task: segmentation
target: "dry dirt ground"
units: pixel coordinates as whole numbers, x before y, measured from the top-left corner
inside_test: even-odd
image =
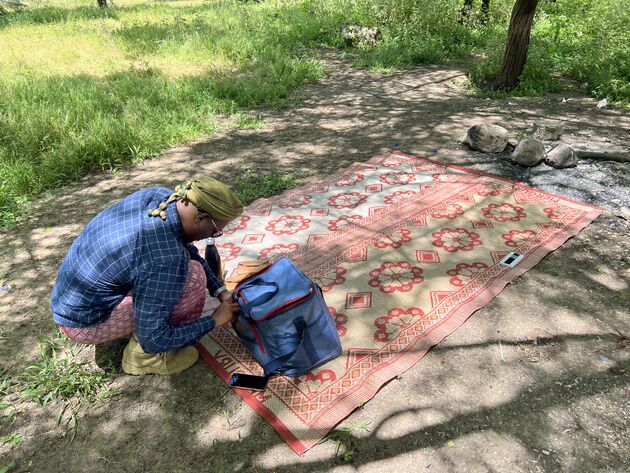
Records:
[[[204,472],[227,471],[285,472],[311,471],[360,472],[407,471],[447,472],[630,471],[630,349],[621,335],[630,336],[629,164],[584,161],[576,168],[557,171],[543,165],[530,169],[510,165],[507,155],[485,155],[464,150],[455,141],[470,126],[482,120],[506,126],[516,134],[524,134],[536,122],[563,123],[565,141],[603,150],[622,150],[629,145],[630,111],[607,108],[598,110],[593,99],[581,97],[574,90],[542,98],[478,99],[465,95],[463,67],[424,67],[389,75],[377,75],[351,68],[347,63],[328,57],[329,75],[301,91],[302,101],[297,107],[279,111],[260,111],[265,125],[260,129],[226,131],[164,153],[163,158],[114,174],[94,175],[36,202],[32,222],[0,234],[0,276],[13,286],[7,294],[0,294],[0,365],[17,374],[37,356],[37,333],[52,330],[48,298],[60,261],[77,233],[98,211],[139,188],[152,185],[172,185],[200,170],[230,181],[246,168],[280,168],[307,176],[323,176],[356,161],[364,161],[399,144],[403,151],[492,172],[552,192],[605,207],[604,215],[508,287],[409,371],[382,388],[378,395],[341,424],[347,430],[340,442],[326,441],[299,458],[272,429],[236,396],[201,362],[180,375],[169,377],[116,376],[112,386],[122,394],[109,401],[87,405],[79,409],[76,436],[72,442],[65,419],[57,428],[54,420],[61,404],[53,403],[45,410],[26,402],[12,424],[2,419],[0,436],[19,431],[24,439],[19,446],[0,446],[0,466],[14,461],[18,472]],[[95,348],[85,347],[79,354],[94,362]]]

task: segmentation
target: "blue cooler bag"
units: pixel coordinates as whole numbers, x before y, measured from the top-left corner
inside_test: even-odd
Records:
[[[282,258],[260,272],[250,276],[239,283],[234,289],[233,296],[240,306],[242,310],[233,326],[241,340],[261,365],[266,376],[277,373],[291,377],[300,376],[333,359],[341,354],[341,344],[334,320],[322,296],[320,288],[307,277],[286,258]]]

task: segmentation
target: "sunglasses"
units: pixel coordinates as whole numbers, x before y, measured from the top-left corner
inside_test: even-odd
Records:
[[[223,235],[223,231],[218,229],[218,227],[212,218],[210,218],[210,219],[214,226],[216,230],[211,236],[213,238],[217,238],[222,236]]]

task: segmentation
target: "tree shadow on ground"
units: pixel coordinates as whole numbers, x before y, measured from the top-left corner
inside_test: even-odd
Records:
[[[343,452],[353,451],[350,463],[353,468],[370,467],[369,471],[382,471],[382,461],[403,459],[407,454],[432,451],[432,456],[422,455],[422,460],[431,462],[442,471],[460,471],[468,465],[486,464],[488,470],[505,471],[503,467],[512,466],[511,471],[529,471],[534,461],[545,471],[557,471],[562,455],[564,464],[588,465],[589,471],[623,468],[627,460],[623,445],[613,446],[579,411],[581,404],[593,398],[606,401],[627,394],[628,377],[614,373],[628,372],[630,365],[627,361],[616,363],[606,370],[577,367],[562,353],[562,368],[551,375],[545,368],[529,374],[527,382],[515,387],[506,398],[479,404],[435,397],[435,389],[443,389],[444,378],[453,378],[447,359],[467,357],[469,351],[493,352],[500,340],[506,347],[516,342],[510,339],[494,340],[474,345],[438,346],[432,352],[433,364],[418,369],[415,379],[393,381],[380,392],[379,397],[392,397],[408,388],[416,391],[410,406],[393,405],[365,431],[349,432],[340,438],[340,456],[333,454],[337,448],[332,441],[314,458],[272,454],[274,450],[287,448],[269,426],[255,418],[241,419],[245,414],[232,393],[216,404],[215,400],[225,394],[225,386],[216,382],[205,366],[198,365],[189,373],[163,380],[145,377],[141,383],[124,376],[125,397],[82,414],[77,438],[71,443],[52,432],[30,439],[17,460],[31,460],[38,471],[81,471],[89,463],[88,471],[196,471],[251,471],[266,472],[329,471],[344,463]],[[540,345],[559,344],[565,352],[597,340],[598,334],[581,336],[563,335],[540,341]],[[494,458],[477,450],[478,436],[488,435],[491,441],[513,451],[503,459]],[[553,434],[559,417],[570,432],[569,438],[580,451],[563,451],[562,445],[554,445]],[[614,424],[617,413],[605,412],[603,422]],[[519,370],[518,364],[510,363],[510,369]],[[401,421],[406,417],[414,419],[413,423]],[[395,427],[401,423],[406,425],[402,431]],[[485,375],[486,382],[493,383],[492,377]],[[222,432],[215,431],[220,424]]]
[[[520,471],[568,469],[623,469],[628,449],[627,431],[618,413],[628,409],[628,352],[614,348],[615,327],[628,334],[629,301],[619,296],[622,285],[627,292],[627,224],[608,213],[542,261],[426,356],[423,362],[386,387],[355,416],[375,418],[370,433],[357,432],[343,438],[354,452],[350,465],[368,471],[427,463],[429,453],[439,471],[463,471],[469,465],[496,471]],[[274,166],[310,178],[323,177],[356,161],[362,162],[399,144],[403,150],[525,181],[546,190],[616,209],[609,200],[628,179],[618,163],[582,164],[574,170],[522,169],[499,157],[482,155],[455,148],[452,143],[471,125],[481,119],[505,125],[517,133],[531,128],[533,119],[548,119],[550,107],[572,137],[585,130],[593,136],[622,137],[629,118],[614,111],[589,111],[573,102],[558,112],[557,100],[541,99],[487,101],[464,96],[457,82],[463,73],[457,68],[427,67],[384,77],[334,64],[330,76],[303,92],[307,98],[296,110],[262,111],[266,124],[262,129],[229,131],[167,152],[164,157],[118,173],[90,176],[35,203],[32,222],[1,234],[0,275],[12,284],[10,293],[2,295],[2,365],[19,371],[37,351],[37,332],[51,328],[48,297],[61,259],[80,229],[99,211],[139,188],[155,185],[172,186],[199,172],[210,173],[230,183],[245,169],[269,169]],[[106,404],[92,406],[80,414],[78,435],[72,443],[60,434],[50,413],[30,408],[11,428],[25,430],[25,441],[7,454],[19,464],[17,471],[229,471],[240,464],[244,471],[327,471],[342,466],[332,441],[317,447],[301,461],[292,454],[269,426],[250,413],[205,365],[198,364],[189,372],[168,379],[119,376],[113,385],[124,394]],[[522,347],[540,352],[542,361],[529,362]],[[497,355],[497,329],[508,362]],[[605,429],[608,422],[620,436],[616,437]],[[237,428],[236,415],[245,419],[245,424]],[[609,353],[609,362],[600,361],[599,354]],[[583,182],[565,178],[569,175],[581,176]]]

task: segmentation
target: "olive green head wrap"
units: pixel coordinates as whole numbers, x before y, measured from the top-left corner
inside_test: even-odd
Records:
[[[186,199],[196,206],[199,211],[210,214],[213,217],[226,221],[230,221],[241,215],[243,211],[243,205],[239,199],[227,186],[215,179],[210,177],[203,177],[198,179],[194,179],[183,184],[175,187],[175,192],[168,198],[166,202],[160,203],[159,208],[149,211],[149,215],[154,216],[160,216],[164,221],[166,218],[166,207],[171,203],[180,199]]]

